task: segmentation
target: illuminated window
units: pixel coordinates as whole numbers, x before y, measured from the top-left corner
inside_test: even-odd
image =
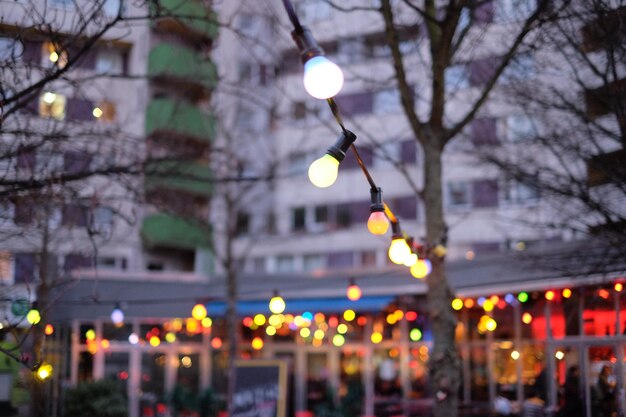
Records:
[[[12,281],[13,273],[13,262],[12,257],[10,253],[3,250],[0,254],[0,282]]]
[[[40,96],[39,103],[39,115],[43,117],[52,118],[59,120],[64,120],[66,113],[66,97],[60,94],[51,92],[46,92]]]
[[[68,56],[67,51],[62,48],[58,43],[52,42],[44,42],[42,46],[43,50],[43,54],[45,62],[44,63],[45,66],[55,65],[59,68],[64,68],[68,61]]]
[[[115,106],[112,102],[106,101],[101,101],[94,107],[92,111],[92,115],[97,119],[104,122],[111,122],[115,121],[116,115],[116,110]]]

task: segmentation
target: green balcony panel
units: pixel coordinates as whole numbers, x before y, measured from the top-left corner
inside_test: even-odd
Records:
[[[152,3],[153,12],[160,12],[160,15],[173,17],[196,32],[200,33],[204,36],[213,39],[217,37],[219,29],[217,23],[217,16],[211,9],[202,4],[202,0],[159,0],[156,2]],[[153,5],[157,2],[157,6]]]
[[[213,116],[202,112],[196,107],[186,103],[167,99],[154,99],[148,106],[146,114],[146,134],[160,133],[177,135],[178,134],[193,138],[195,140],[210,143],[215,136],[215,120]]]
[[[147,190],[163,188],[178,190],[190,193],[210,197],[212,190],[212,172],[209,167],[210,166],[194,163],[173,161],[152,162],[146,166],[145,171],[146,176],[145,185]]]
[[[203,86],[210,89],[215,87],[217,80],[217,73],[216,68],[213,62],[202,58],[192,50],[176,45],[163,43],[156,46],[150,51],[148,61],[148,75],[151,77],[172,77]]]
[[[144,218],[141,231],[141,235],[144,242],[148,247],[166,247],[192,250],[196,248],[206,248],[211,246],[210,234],[206,231],[194,226],[190,221],[173,216],[161,213],[152,215]]]

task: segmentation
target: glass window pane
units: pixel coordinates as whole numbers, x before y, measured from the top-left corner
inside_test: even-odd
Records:
[[[165,392],[164,385],[164,380],[166,361],[166,356],[162,353],[146,353],[142,355],[141,376],[141,380],[140,384],[141,388],[140,405],[140,415],[148,415],[153,414],[157,404],[163,401]]]

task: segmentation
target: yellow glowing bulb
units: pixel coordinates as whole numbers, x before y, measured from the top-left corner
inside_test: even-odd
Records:
[[[103,112],[99,107],[95,107],[92,112],[92,114],[95,118],[99,118],[102,117],[103,113]]]
[[[265,331],[267,335],[272,336],[276,334],[276,328],[272,326],[268,326]]]
[[[57,52],[55,51],[54,51],[50,53],[49,58],[50,61],[55,63],[59,60],[59,56]]]
[[[484,311],[489,312],[493,310],[494,309],[494,305],[491,300],[487,299],[489,300],[485,300],[482,307],[483,307]]]
[[[323,330],[319,329],[314,332],[313,337],[316,339],[321,340],[324,338],[325,334]]]
[[[210,328],[212,325],[212,319],[209,317],[205,317],[205,318],[201,320],[201,323],[202,327],[206,328]]]
[[[96,335],[95,330],[91,329],[90,329],[86,331],[85,335],[86,339],[91,341],[95,340]]]
[[[370,214],[367,223],[367,225],[369,232],[375,235],[382,235],[386,233],[389,227],[389,222],[384,212],[379,211],[375,211]]]
[[[346,310],[345,312],[344,310],[343,316],[346,321],[353,321],[356,316],[355,312],[352,310]]]
[[[304,328],[300,329],[300,333],[299,331],[301,337],[305,338],[309,337],[311,332],[309,328]]]
[[[344,334],[348,331],[348,327],[346,324],[342,323],[337,326],[337,332],[340,334]]]
[[[410,256],[411,251],[406,241],[403,237],[393,239],[388,251],[389,258],[393,263],[401,265],[405,262],[406,258]]]
[[[253,322],[258,326],[261,326],[265,324],[266,320],[265,316],[264,315],[259,313],[260,314],[255,315]]]
[[[523,323],[528,324],[529,324],[532,322],[533,318],[531,314],[527,312],[524,312],[522,316],[522,319]]]
[[[335,334],[333,337],[332,342],[334,346],[339,347],[345,344],[345,338],[343,335],[339,334]]]
[[[308,174],[310,181],[317,187],[322,188],[326,188],[334,184],[337,178],[338,174],[339,161],[329,154],[325,154],[325,155],[313,162],[309,167]]]
[[[430,273],[431,269],[430,265],[430,261],[426,260],[420,259],[410,268],[411,275],[415,278],[420,279],[424,278]]]
[[[37,378],[41,380],[45,380],[51,376],[53,372],[53,368],[51,364],[47,363],[42,363],[39,367],[36,372]]]
[[[490,331],[490,332],[495,330],[497,326],[497,322],[492,318],[488,318],[490,319],[486,320],[485,325],[486,330]]]
[[[165,340],[169,343],[174,343],[176,340],[176,336],[174,333],[168,332],[165,336]]]
[[[259,350],[263,348],[264,344],[263,340],[259,337],[255,337],[252,341],[251,344],[252,348],[256,350]]]
[[[418,260],[418,258],[417,254],[413,253],[410,253],[406,258],[405,257],[404,266],[409,267],[409,268],[416,264]]]
[[[352,301],[356,301],[360,299],[362,295],[362,292],[359,286],[355,284],[353,284],[348,287],[347,292],[347,298]]]
[[[159,338],[160,337],[155,336],[151,336],[149,340],[150,345],[154,347],[155,347],[159,346],[161,342]]]
[[[382,334],[379,332],[373,332],[371,336],[371,339],[372,343],[377,344],[381,342],[383,338]]]
[[[41,319],[41,317],[39,311],[35,308],[31,308],[33,309],[29,310],[26,316],[26,319],[29,324],[34,325],[38,323]]]
[[[200,321],[207,317],[207,311],[204,305],[200,304],[196,304],[193,308],[191,313],[193,318]]]
[[[510,355],[513,360],[518,360],[520,356],[520,355],[519,351],[515,350],[513,350]]]
[[[453,309],[459,311],[457,310],[461,310],[463,308],[464,304],[462,300],[458,298],[455,298],[452,302],[451,304]]]

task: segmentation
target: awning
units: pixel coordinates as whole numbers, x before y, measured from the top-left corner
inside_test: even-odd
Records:
[[[314,313],[318,312],[327,313],[336,313],[351,309],[357,312],[375,312],[383,310],[386,306],[394,300],[395,296],[374,296],[370,297],[363,297],[357,301],[351,301],[346,298],[321,298],[286,300],[286,308],[284,313],[301,314],[307,311]],[[237,303],[238,315],[251,315],[261,313],[269,313],[268,300],[252,300],[250,301],[241,301]],[[226,311],[226,302],[218,301],[220,302],[210,302],[206,304],[208,314],[211,316],[223,316]]]

